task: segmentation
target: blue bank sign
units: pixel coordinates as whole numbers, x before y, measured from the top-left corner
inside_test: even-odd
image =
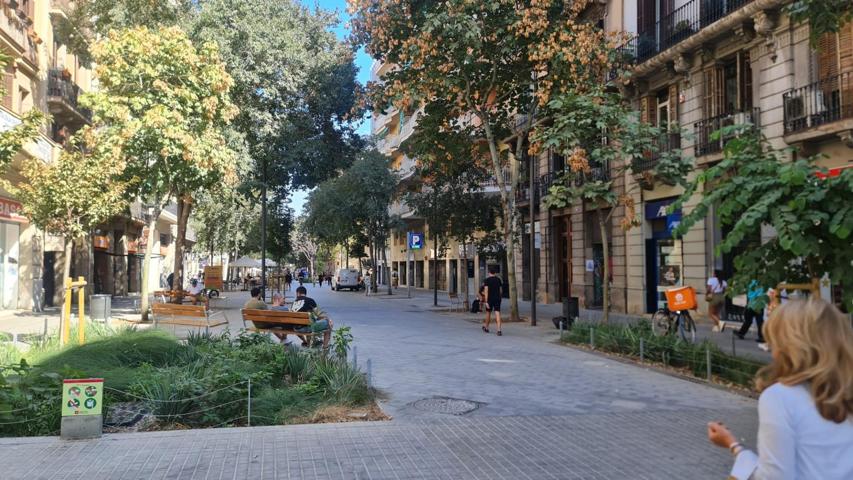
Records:
[[[422,233],[414,232],[408,232],[408,248],[414,250],[423,249],[423,241],[424,237]]]
[[[667,237],[672,237],[672,231],[680,224],[682,213],[680,209],[677,209],[671,213],[667,213],[669,207],[676,199],[667,199],[662,201],[648,202],[645,205],[645,216],[646,220],[651,220],[663,218],[666,220],[666,231],[661,233]]]

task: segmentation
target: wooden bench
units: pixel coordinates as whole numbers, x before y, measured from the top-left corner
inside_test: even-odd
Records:
[[[329,344],[332,327],[332,323],[329,319],[329,328],[323,331],[303,333],[297,331],[297,329],[311,326],[311,321],[308,312],[293,312],[277,310],[249,309],[242,309],[241,311],[244,327],[246,330],[258,332],[267,332],[276,334],[295,335],[302,337],[313,337],[319,335],[323,335],[323,347],[327,348]],[[259,327],[255,325],[255,322],[271,325],[281,325],[281,327],[275,327],[267,326]]]
[[[161,290],[159,291],[154,291],[152,294],[156,299],[162,303],[166,303],[180,296],[182,301],[187,298],[191,300],[196,297],[192,295],[189,292],[182,290],[177,293],[172,290]]]
[[[153,303],[151,307],[154,318],[154,324],[155,328],[160,324],[182,325],[187,326],[204,327],[206,333],[209,333],[209,328],[227,324],[228,322],[223,311],[212,312],[203,305],[184,305],[169,303]],[[222,315],[222,319],[215,319],[213,318]]]

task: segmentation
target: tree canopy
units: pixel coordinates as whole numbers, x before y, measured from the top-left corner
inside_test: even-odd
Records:
[[[845,287],[853,284],[853,249],[850,244],[853,231],[853,169],[844,169],[835,177],[816,164],[818,157],[798,158],[787,162],[788,151],[772,149],[765,138],[752,126],[736,125],[714,133],[717,139],[723,136],[728,139],[720,162],[704,171],[690,182],[684,194],[670,208],[680,208],[702,189],[701,201],[683,217],[674,234],[681,235],[712,212],[719,220],[725,234],[715,253],[741,251],[735,258],[735,275],[732,283],[733,291],[744,292],[750,281],[757,280],[765,287],[773,287],[782,282],[810,281],[827,275],[834,284],[844,286],[844,303],[847,309],[853,309],[853,290]],[[772,227],[775,234],[761,238],[762,227]]]

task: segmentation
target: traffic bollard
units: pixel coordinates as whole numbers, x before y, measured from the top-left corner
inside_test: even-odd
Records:
[[[594,328],[590,328],[590,348],[594,349],[595,348],[594,341]]]
[[[354,369],[358,369],[357,354],[357,346],[353,346],[352,351],[352,364]]]
[[[639,348],[640,362],[643,363],[644,361],[644,339],[640,338]]]
[[[708,345],[706,345],[706,359],[707,381],[711,383],[712,377],[711,358],[710,349]]]

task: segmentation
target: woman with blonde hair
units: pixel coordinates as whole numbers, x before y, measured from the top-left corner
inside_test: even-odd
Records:
[[[740,444],[735,437],[721,422],[708,423],[708,436],[712,443],[730,450],[736,458],[730,478],[739,480],[796,479],[853,480],[853,329],[849,318],[828,302],[817,299],[789,301],[775,309],[765,325],[765,338],[770,345],[773,361],[758,372],[755,385],[761,393],[758,406],[759,420],[757,455]]]

